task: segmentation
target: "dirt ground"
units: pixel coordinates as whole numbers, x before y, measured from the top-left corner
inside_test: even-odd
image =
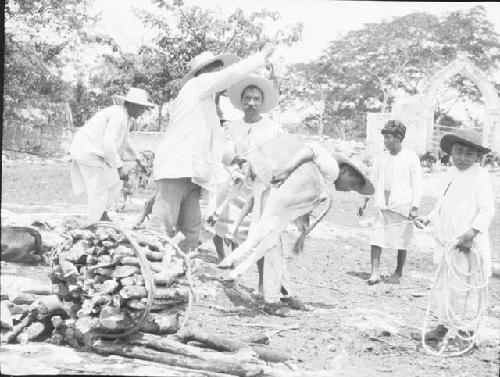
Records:
[[[365,232],[359,226],[356,210],[361,198],[354,193],[335,193],[332,211],[306,241],[305,253],[297,259],[289,259],[289,267],[296,295],[308,305],[308,311],[294,311],[291,317],[274,317],[257,310],[231,312],[223,310],[227,302],[217,302],[208,285],[200,288],[200,297],[189,323],[224,334],[252,334],[285,326],[298,327],[272,336],[271,345],[290,351],[295,356],[295,364],[302,370],[333,369],[332,376],[497,376],[499,371],[500,287],[500,276],[494,275],[490,280],[489,302],[480,336],[478,347],[465,356],[447,359],[426,355],[416,339],[424,319],[434,267],[429,249],[429,235],[417,230],[413,246],[409,252],[401,285],[391,284],[384,279],[381,284],[369,287],[365,281],[370,274],[369,249]],[[73,196],[69,176],[69,164],[62,162],[31,164],[21,162],[2,167],[2,216],[17,214],[28,220],[61,221],[67,219],[76,219],[83,222],[85,207],[84,203]],[[73,352],[65,347],[47,346],[42,350],[33,345],[26,347],[2,345],[0,355],[1,373],[38,373],[47,374],[62,373],[161,375],[161,366],[141,361],[134,361]],[[126,213],[111,213],[119,224],[130,226],[142,208],[141,204],[148,193],[140,193],[135,196]],[[497,197],[495,218],[490,228],[493,257],[497,262],[500,255],[500,203]],[[425,194],[421,210],[424,215],[430,210],[435,200],[431,194],[441,174],[425,174]],[[382,274],[388,276],[393,272],[396,262],[395,251],[387,250],[382,253]],[[256,288],[257,274],[255,267],[240,282],[249,289]],[[285,245],[291,245],[295,232],[291,227],[284,237]],[[215,254],[207,242],[206,258],[215,260]],[[373,215],[373,209],[369,207],[365,219]],[[77,361],[68,367],[68,358]],[[500,182],[498,171],[494,178],[496,183]],[[17,371],[12,365],[20,365]]]

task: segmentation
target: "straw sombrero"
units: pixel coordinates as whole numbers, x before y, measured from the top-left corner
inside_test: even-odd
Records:
[[[135,103],[143,106],[150,107],[155,107],[156,105],[148,101],[147,94],[145,90],[138,88],[132,88],[134,87],[130,88],[126,96],[116,95],[116,97],[127,102]]]
[[[365,183],[360,190],[356,190],[362,195],[370,196],[374,194],[375,190],[374,186],[369,178],[369,173],[368,168],[362,161],[355,158],[350,158],[340,153],[334,153],[333,156],[337,161],[340,166],[343,163],[347,164],[350,166],[363,177]]]
[[[269,112],[271,110],[277,105],[278,99],[278,95],[273,83],[271,81],[256,75],[251,75],[242,80],[228,89],[228,96],[230,100],[234,107],[240,110],[244,111],[241,101],[241,96],[243,91],[249,86],[255,86],[262,90],[264,96],[261,111],[263,113]]]
[[[449,134],[444,135],[441,140],[440,145],[441,149],[447,154],[451,155],[451,149],[453,144],[458,143],[466,145],[471,147],[477,150],[479,155],[481,156],[490,152],[492,149],[487,148],[482,145],[482,137],[480,133],[472,129],[467,129],[459,129]]]
[[[238,56],[230,53],[227,53],[216,55],[209,51],[205,51],[198,55],[193,58],[190,62],[190,71],[181,79],[180,83],[181,87],[185,85],[186,82],[195,76],[196,72],[205,66],[215,61],[220,60],[223,62],[224,67],[230,66],[240,60]]]

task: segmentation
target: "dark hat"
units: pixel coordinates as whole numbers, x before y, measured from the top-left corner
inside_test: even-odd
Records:
[[[381,131],[381,134],[390,134],[394,136],[395,137],[400,137],[401,140],[403,140],[405,136],[406,132],[406,126],[401,122],[397,120],[389,120]]]
[[[459,129],[451,133],[447,134],[443,136],[440,142],[440,146],[442,150],[446,153],[451,155],[451,149],[453,144],[458,143],[466,145],[475,149],[478,151],[478,155],[483,155],[489,153],[492,149],[487,148],[482,145],[482,137],[480,133],[472,129]]]

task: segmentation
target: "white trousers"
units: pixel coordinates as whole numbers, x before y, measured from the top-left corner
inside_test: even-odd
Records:
[[[93,222],[99,221],[104,211],[109,209],[115,201],[119,198],[122,186],[122,182],[119,179],[117,170],[104,163],[98,163],[94,160],[87,161],[85,160],[81,161],[73,160],[71,170],[71,175],[73,190],[76,195],[86,193],[87,197],[87,221]]]
[[[263,278],[263,285],[258,289],[263,296],[265,301],[271,303],[278,302],[283,295],[281,291],[282,286],[287,291],[287,295],[291,295],[290,287],[290,283],[285,255],[280,237],[277,241],[276,245],[269,251],[265,255],[264,259]],[[252,213],[252,222],[250,226],[249,235],[260,218],[270,192],[270,189],[257,180],[253,186],[254,206]]]

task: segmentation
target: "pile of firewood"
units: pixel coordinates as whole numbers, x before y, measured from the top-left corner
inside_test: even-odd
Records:
[[[50,277],[53,283],[53,290],[63,302],[71,302],[69,318],[55,326],[55,332],[72,333],[69,337],[84,341],[84,336],[89,333],[111,337],[119,337],[138,331],[160,334],[175,333],[180,327],[180,316],[185,319],[191,294],[185,255],[173,244],[155,234],[137,233],[128,236],[110,224],[98,223],[92,228],[70,230],[65,236],[65,241],[56,247],[51,254],[52,271]]]

